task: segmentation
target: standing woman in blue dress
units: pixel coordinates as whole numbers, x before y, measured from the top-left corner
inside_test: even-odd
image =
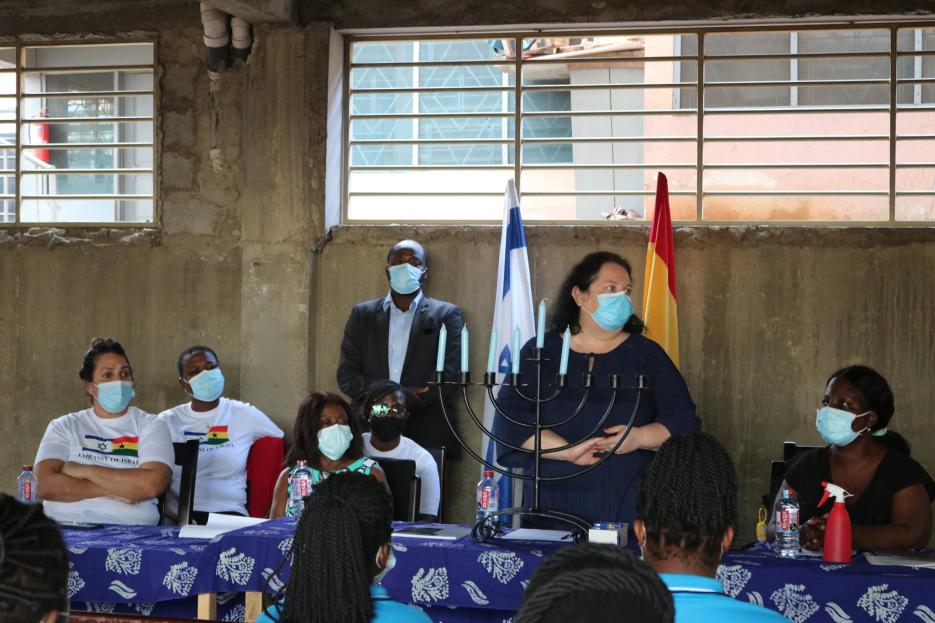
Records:
[[[542,448],[554,448],[582,440],[566,450],[542,455],[540,466],[542,476],[556,476],[574,473],[597,462],[603,453],[611,451],[624,430],[636,400],[635,384],[637,375],[646,375],[649,391],[643,391],[632,431],[606,463],[577,478],[543,482],[540,488],[540,507],[574,514],[590,522],[615,521],[633,523],[635,495],[643,473],[658,448],[672,435],[682,435],[698,430],[700,422],[686,384],[675,365],[660,346],[643,335],[643,323],[633,312],[630,294],[632,290],[631,267],[627,261],[613,252],[601,251],[586,255],[568,274],[558,294],[552,328],[544,338],[542,376],[544,397],[552,394],[559,368],[564,328],[569,327],[572,335],[565,389],[554,400],[542,404],[542,422],[557,423],[571,416],[584,396],[583,382],[590,371],[594,382],[581,413],[571,421],[542,432]],[[534,405],[520,398],[510,387],[502,387],[497,398],[502,410],[516,420],[531,423],[535,419]],[[533,429],[513,424],[498,414],[494,424],[494,433],[511,444],[531,450],[534,446]],[[527,395],[535,390],[534,339],[521,348],[520,371]],[[531,474],[533,456],[497,443],[497,458],[501,465],[523,468]],[[618,374],[619,386],[614,405],[604,425],[592,434],[611,400],[610,377]],[[532,502],[532,482],[524,481],[525,503]]]

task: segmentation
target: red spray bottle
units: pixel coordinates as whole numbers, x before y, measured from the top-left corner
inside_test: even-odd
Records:
[[[834,504],[826,523],[823,551],[823,559],[828,562],[848,564],[852,562],[852,534],[850,518],[845,506],[845,498],[852,496],[842,488],[827,482],[822,482],[824,493],[818,505],[820,508],[830,497],[834,498]]]

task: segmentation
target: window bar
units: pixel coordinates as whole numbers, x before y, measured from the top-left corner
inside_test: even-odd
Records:
[[[342,221],[345,222],[349,221],[349,167],[352,161],[352,148],[350,140],[350,128],[349,115],[351,110],[350,97],[351,67],[353,44],[349,38],[344,38],[343,43],[343,53],[342,94],[342,125],[341,129],[342,135],[341,159],[342,163],[341,185],[342,191],[341,203]]]
[[[703,183],[704,161],[704,113],[705,109],[704,88],[704,40],[705,36],[703,32],[698,32],[698,38],[696,63],[697,67],[696,106],[696,163],[697,167],[696,176],[696,208],[695,223],[703,222],[703,202],[704,192]]]
[[[522,96],[523,68],[522,64],[523,38],[519,36],[514,39],[514,61],[515,65],[514,90],[514,143],[514,180],[518,201],[521,197],[522,145],[523,126],[522,121]]]
[[[922,71],[922,64],[923,58],[920,56],[915,56],[913,60],[913,78],[918,79],[923,78]],[[914,51],[921,51],[923,48],[923,38],[921,29],[914,29]],[[913,90],[913,104],[922,104],[922,84],[915,82]]]
[[[414,62],[411,73],[413,86],[418,86],[421,78],[420,71],[422,67],[418,64],[420,53],[420,41],[414,41],[412,47],[412,57]],[[419,144],[413,144],[410,150],[410,161],[416,165],[420,165],[419,154]],[[420,109],[421,101],[418,91],[412,94],[412,109],[417,115],[421,113]],[[413,118],[411,122],[411,133],[413,137],[420,138],[420,122],[418,118]]]
[[[798,33],[794,31],[790,33],[789,41],[790,47],[790,53],[794,56],[789,60],[790,66],[790,82],[794,83],[798,81]],[[798,107],[798,86],[794,84],[790,88],[790,106],[794,107]]]
[[[15,186],[14,213],[14,219],[13,223],[18,225],[20,222],[20,212],[22,191],[21,176],[21,104],[22,106],[21,98],[22,82],[21,69],[23,62],[24,49],[18,44],[15,49],[15,68],[16,72],[15,79],[15,130],[14,153],[15,162],[14,173]]]
[[[897,108],[897,90],[898,28],[893,26],[890,30],[890,85],[889,128],[890,132],[889,143],[889,181],[888,185],[889,201],[889,222],[896,222],[896,181],[897,177],[896,164],[896,156]]]

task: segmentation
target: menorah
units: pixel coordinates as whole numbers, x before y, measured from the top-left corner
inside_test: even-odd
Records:
[[[499,531],[498,517],[526,516],[549,519],[568,526],[575,542],[582,540],[592,524],[580,517],[561,511],[542,508],[540,502],[540,489],[543,482],[559,481],[579,477],[599,467],[613,456],[629,435],[638,412],[642,393],[648,389],[646,375],[636,375],[634,386],[621,386],[619,376],[615,374],[610,375],[607,387],[610,391],[610,398],[601,418],[587,434],[562,446],[542,449],[542,432],[567,424],[579,416],[588,402],[592,388],[598,387],[590,371],[586,373],[580,386],[583,390],[582,398],[573,412],[558,421],[546,423],[542,421],[542,405],[554,400],[564,391],[573,386],[568,384],[567,366],[570,343],[570,330],[566,329],[563,340],[561,361],[554,388],[548,396],[543,396],[543,364],[548,360],[543,354],[545,305],[543,300],[539,307],[539,322],[536,345],[532,357],[526,359],[535,363],[535,381],[533,386],[524,385],[519,370],[519,331],[514,329],[512,371],[504,376],[504,383],[497,383],[494,365],[497,343],[496,329],[491,334],[491,352],[488,358],[488,367],[482,384],[471,383],[468,361],[469,336],[465,326],[461,336],[461,370],[457,379],[446,379],[443,366],[447,332],[444,326],[440,329],[438,362],[432,385],[436,386],[445,420],[454,437],[469,455],[492,471],[509,477],[533,482],[531,504],[499,510],[476,522],[472,530],[473,539],[485,542]],[[633,408],[624,430],[611,450],[602,455],[597,462],[573,473],[554,476],[542,476],[540,466],[544,455],[560,452],[591,438],[602,430],[613,408],[619,391],[630,389],[636,392]],[[464,440],[455,427],[445,404],[443,385],[460,385],[465,407],[475,425],[493,441],[513,450],[533,455],[532,474],[525,474],[508,471],[482,457]],[[530,430],[534,440],[532,449],[515,445],[494,434],[478,417],[470,402],[468,389],[475,385],[483,385],[498,415],[513,424]],[[533,405],[534,417],[532,422],[521,420],[502,409],[494,392],[494,387],[505,387],[516,393],[521,399]]]

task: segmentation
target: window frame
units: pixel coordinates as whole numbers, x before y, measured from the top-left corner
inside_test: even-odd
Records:
[[[135,37],[111,37],[72,39],[27,39],[19,38],[9,41],[0,41],[0,48],[15,50],[15,68],[0,71],[5,74],[15,73],[15,95],[2,94],[3,98],[15,97],[15,140],[14,144],[15,166],[14,178],[16,190],[14,198],[14,222],[0,222],[0,229],[59,228],[82,229],[98,229],[103,228],[129,230],[151,229],[160,227],[161,219],[160,165],[161,159],[160,95],[159,66],[159,43],[156,35]],[[23,196],[22,187],[22,155],[24,148],[22,141],[23,128],[29,125],[23,122],[22,109],[24,97],[22,75],[27,72],[40,74],[42,69],[71,70],[78,72],[108,72],[116,76],[117,72],[129,70],[148,69],[152,71],[152,90],[115,90],[106,92],[106,96],[121,97],[140,95],[153,97],[151,119],[136,115],[129,121],[151,121],[153,138],[150,143],[133,144],[133,146],[152,149],[152,166],[148,168],[136,168],[123,170],[119,167],[104,169],[88,169],[88,174],[118,175],[124,173],[139,173],[152,175],[152,193],[148,195],[131,194],[85,195],[93,199],[140,199],[152,201],[152,219],[147,221],[24,221],[21,217]],[[150,44],[152,48],[152,64],[85,66],[79,65],[49,68],[25,68],[24,57],[26,48],[51,47],[69,47],[122,44]],[[125,119],[120,116],[102,118],[102,123],[111,122],[117,124]],[[76,96],[87,95],[79,91]],[[55,195],[40,196],[45,199]]]
[[[715,141],[704,135],[705,106],[696,107],[697,129],[693,138],[697,151],[694,164],[674,166],[694,168],[696,172],[695,190],[681,193],[695,196],[695,217],[691,220],[677,220],[673,223],[681,227],[765,226],[778,227],[935,227],[935,220],[896,220],[897,198],[903,196],[935,196],[935,191],[897,190],[897,171],[921,167],[918,163],[899,164],[896,160],[896,147],[900,140],[935,140],[935,132],[901,137],[896,131],[897,114],[913,104],[900,104],[897,100],[898,87],[912,84],[919,93],[925,84],[935,84],[935,78],[921,78],[915,68],[911,78],[898,78],[897,70],[899,58],[911,57],[918,66],[926,55],[935,57],[935,50],[921,51],[915,41],[911,50],[898,50],[898,32],[905,29],[935,29],[935,19],[878,19],[842,18],[820,20],[694,23],[684,25],[600,27],[588,29],[545,29],[500,31],[481,29],[438,30],[427,33],[408,31],[398,33],[378,32],[347,32],[343,36],[341,180],[341,222],[350,225],[383,225],[394,224],[423,225],[482,225],[498,223],[499,219],[452,219],[440,220],[395,218],[383,220],[349,218],[350,130],[351,69],[359,65],[352,62],[352,45],[363,42],[404,42],[465,39],[513,39],[515,49],[520,49],[524,38],[549,36],[558,37],[588,36],[693,34],[698,37],[698,54],[693,57],[682,56],[678,47],[672,57],[651,57],[654,61],[668,60],[680,67],[679,61],[694,60],[699,64],[695,85],[698,101],[704,102],[705,72],[704,36],[712,34],[767,32],[790,32],[790,53],[756,55],[757,59],[790,59],[793,74],[800,56],[795,49],[795,33],[826,30],[885,30],[889,32],[889,52],[827,53],[811,55],[816,58],[840,56],[872,56],[888,59],[889,104],[867,112],[885,112],[889,117],[888,151],[888,190],[850,191],[846,189],[834,191],[705,191],[703,180],[704,171],[713,165],[704,165],[704,145]],[[888,220],[715,220],[702,218],[705,196],[730,195],[749,196],[764,194],[775,196],[888,196]],[[513,174],[522,203],[522,131],[515,131],[512,140],[514,152]],[[844,106],[803,107],[794,101],[791,106],[749,112],[835,112]],[[595,219],[555,220],[527,218],[529,224],[589,226],[608,221]],[[514,81],[514,128],[521,130],[523,117],[522,104],[523,80]],[[494,61],[450,61],[450,65],[505,65]],[[650,223],[646,220],[612,221],[613,225],[644,227]],[[513,61],[516,76],[522,76],[523,56],[518,53]],[[790,82],[790,96],[795,101],[800,82],[795,74]],[[654,191],[620,191],[603,195],[623,196],[627,194],[653,195]],[[673,113],[679,112],[679,89],[673,89]],[[379,63],[387,67],[417,66],[425,63]],[[935,105],[915,105],[913,109],[935,111]],[[472,196],[498,196],[503,193],[461,193]],[[576,191],[562,196],[586,196],[587,191]],[[762,165],[747,165],[748,170],[769,168]],[[873,140],[877,136],[869,134],[861,140]],[[578,58],[576,64],[590,60]],[[431,191],[426,196],[441,196]],[[416,191],[403,194],[420,195]],[[607,59],[595,58],[594,63]]]

